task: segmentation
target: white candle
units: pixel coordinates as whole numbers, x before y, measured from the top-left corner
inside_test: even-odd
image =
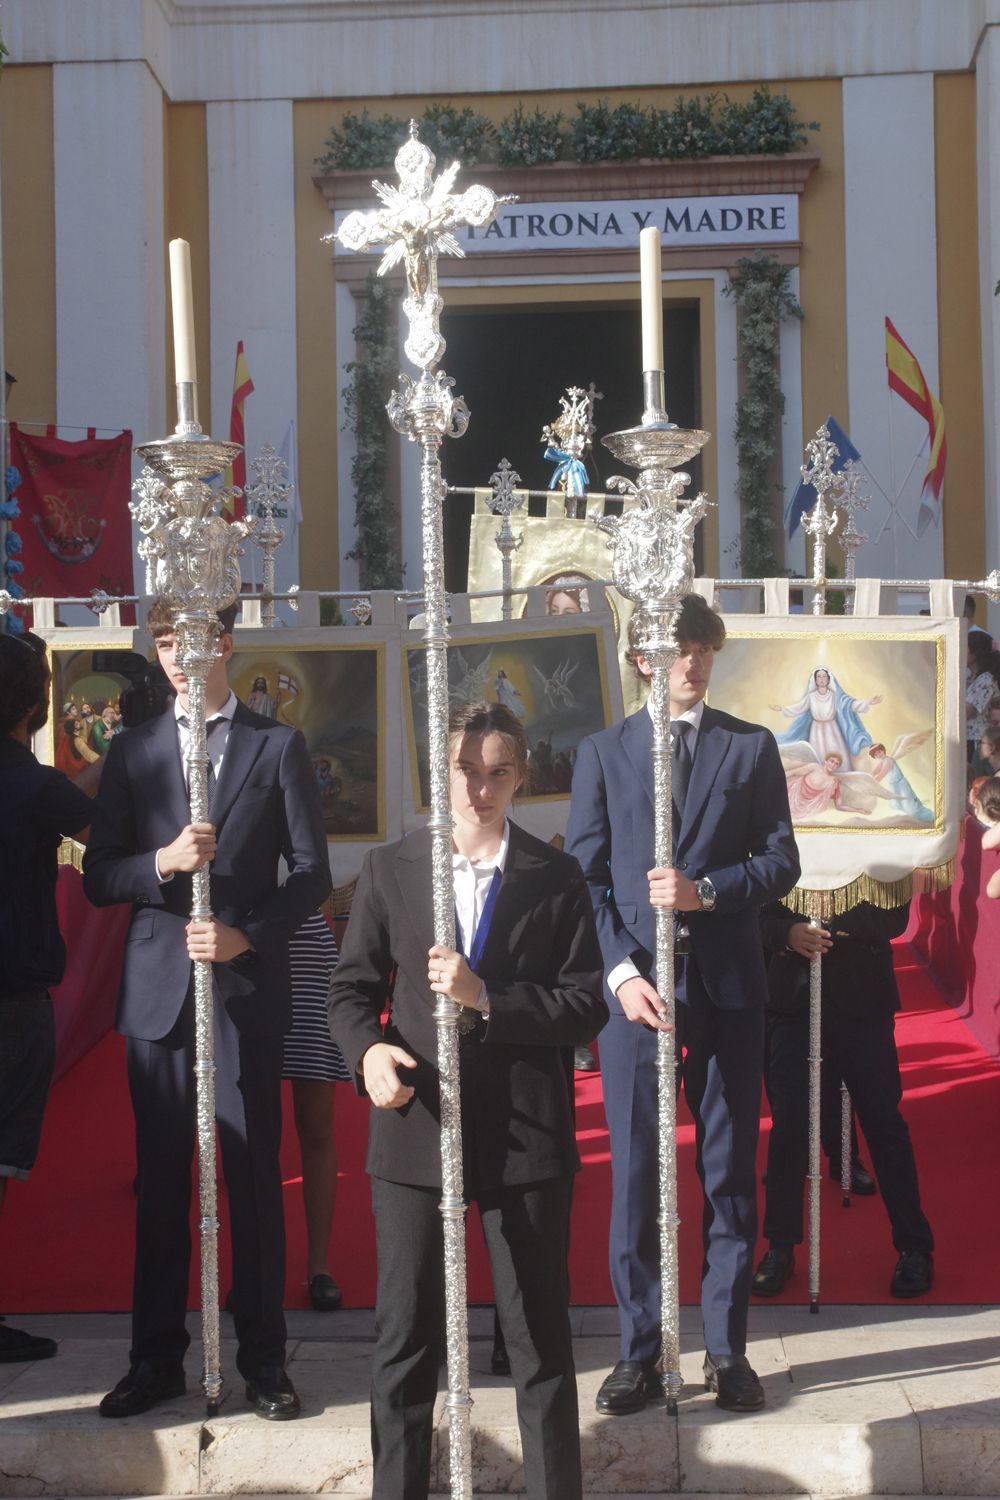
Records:
[[[196,368],[194,318],[190,253],[189,243],[181,238],[169,242],[169,256],[175,368],[175,381],[197,383]]]
[[[642,359],[643,371],[664,369],[663,342],[662,302],[661,235],[657,227],[646,227],[639,232],[642,323]]]

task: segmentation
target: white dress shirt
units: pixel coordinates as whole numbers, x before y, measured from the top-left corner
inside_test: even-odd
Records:
[[[629,979],[641,977],[638,968],[631,959],[626,959],[615,966],[607,975],[607,985],[612,994],[616,994],[619,987]],[[692,762],[694,757],[695,747],[705,705],[703,699],[670,721],[688,723],[694,727],[695,733],[688,741]],[[651,700],[647,699],[646,708],[652,717]]]
[[[495,872],[503,872],[508,850],[508,825],[505,819],[502,840],[496,855],[481,861],[471,861],[467,856],[453,851],[453,880],[456,914],[467,959],[470,952]],[[478,1007],[484,1014],[489,1014],[485,983],[481,988]]]
[[[221,721],[218,727],[208,737],[207,746],[216,782],[220,775],[230,730],[238,700],[231,690],[229,696],[221,707],[209,717],[207,723]],[[174,704],[174,712],[185,787],[189,786],[189,771],[187,757],[190,741],[190,728],[187,722],[182,723],[181,719],[187,720],[187,712],[177,697]],[[157,880],[166,884],[174,875],[163,876],[160,872],[159,849],[154,856]]]

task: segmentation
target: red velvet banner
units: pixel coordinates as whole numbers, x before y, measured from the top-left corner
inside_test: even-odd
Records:
[[[66,442],[52,435],[30,435],[10,424],[10,463],[20,471],[21,483],[15,494],[22,516],[16,527],[22,542],[20,557],[25,569],[19,581],[29,597],[82,597],[99,588],[112,595],[133,593],[132,537],[128,503],[130,494],[132,434],[128,430],[111,439],[87,438],[81,441]]]

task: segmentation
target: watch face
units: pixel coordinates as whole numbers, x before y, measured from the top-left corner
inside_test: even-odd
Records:
[[[711,909],[716,904],[716,894],[714,886],[708,878],[702,878],[697,882],[696,887],[698,898],[703,909]]]

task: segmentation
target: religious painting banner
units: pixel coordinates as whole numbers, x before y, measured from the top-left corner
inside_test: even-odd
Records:
[[[240,631],[229,670],[229,682],[238,697],[253,711],[301,730],[305,737],[321,801],[328,843],[383,842],[387,837],[386,786],[386,697],[384,644],[256,644]]]
[[[861,899],[892,906],[909,897],[913,870],[932,872],[931,882],[945,883],[957,850],[964,809],[964,698],[962,693],[959,620],[909,616],[772,618],[726,615],[727,640],[714,663],[708,701],[714,706],[773,730],[785,775],[802,868],[799,892],[823,892],[835,910]]]
[[[523,722],[529,745],[528,774],[518,800],[527,804],[568,799],[579,741],[612,723],[620,700],[609,684],[608,647],[603,624],[587,625],[554,625],[552,629],[506,627],[455,636],[448,648],[449,701],[451,710],[482,701],[502,703]],[[404,673],[407,720],[415,811],[427,811],[430,802],[428,745],[426,664],[423,645],[406,647]]]
[[[12,422],[10,429],[10,462],[22,474],[18,497],[23,519],[18,529],[22,540],[23,588],[30,597],[78,597],[99,589],[111,595],[133,594],[132,527],[128,508],[131,484],[132,433],[127,430],[112,438],[89,437],[80,441],[63,441],[53,434],[29,435]]]

